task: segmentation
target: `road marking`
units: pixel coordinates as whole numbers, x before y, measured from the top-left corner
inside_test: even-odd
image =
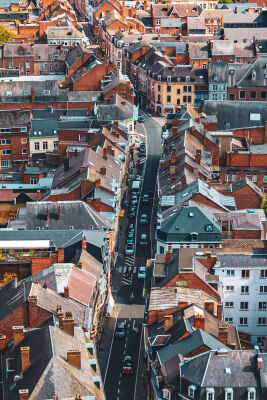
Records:
[[[122,285],[130,286],[132,283],[132,275],[128,276],[129,275],[123,275],[121,282],[121,286]]]
[[[120,274],[122,271],[122,267],[121,268],[120,266],[118,270]]]
[[[136,273],[137,271],[137,267],[134,267],[133,273]]]
[[[137,367],[136,371],[140,370],[139,369],[140,357],[141,347],[143,332],[143,328],[141,332],[140,343],[138,357]],[[138,373],[136,373],[135,385],[134,394],[134,400],[136,399],[136,395],[137,383]]]
[[[127,271],[127,267],[124,267],[123,269],[123,273],[125,273]]]
[[[133,331],[138,332],[138,327],[135,327],[135,320],[133,320],[133,329],[132,327]]]
[[[116,311],[116,318],[115,322],[114,327],[112,338],[109,354],[108,358],[107,363],[104,379],[103,384],[104,382],[104,386],[105,384],[108,368],[109,363],[111,355],[115,333],[116,326],[117,324],[118,314]],[[114,299],[114,304],[116,300],[117,299]]]

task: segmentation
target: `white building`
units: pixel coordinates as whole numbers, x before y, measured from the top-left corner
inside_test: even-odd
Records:
[[[232,323],[237,326],[239,331],[251,335],[251,340],[252,344],[261,343],[262,338],[267,338],[267,254],[253,255],[225,254],[218,256],[218,260],[214,266],[215,274],[219,276],[219,279],[223,286],[223,291],[222,298],[224,314],[224,320]]]

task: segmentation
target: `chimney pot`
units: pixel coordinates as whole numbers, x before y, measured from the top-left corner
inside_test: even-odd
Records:
[[[64,296],[65,298],[69,298],[69,288],[70,287],[66,286],[64,288]]]
[[[29,398],[29,390],[27,389],[20,389],[19,392],[19,400],[28,400]]]
[[[258,370],[262,369],[263,365],[263,359],[261,358],[257,358],[257,366]]]
[[[49,213],[49,207],[47,204],[46,211],[46,220],[48,223],[50,218]]]
[[[106,167],[104,166],[100,168],[100,172],[102,175],[106,175]]]
[[[87,242],[85,237],[83,237],[82,242],[82,248],[83,250],[87,250]]]
[[[64,317],[66,318],[62,318],[62,320],[63,330],[72,336],[74,336],[74,318],[72,317]]]
[[[75,367],[79,369],[81,369],[81,351],[79,350],[69,350],[67,353],[67,359],[68,363],[69,363]]]

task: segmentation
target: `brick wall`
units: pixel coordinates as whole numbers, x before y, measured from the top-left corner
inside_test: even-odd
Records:
[[[261,239],[262,234],[261,231],[262,230],[234,230],[233,233],[233,238],[236,239]]]
[[[186,357],[190,358],[205,352],[211,349],[208,346],[204,345],[203,345],[199,347],[193,351],[184,355],[184,357]]]
[[[241,153],[236,153],[231,152],[227,153],[227,166],[233,166],[254,167],[252,166],[259,167],[267,167],[267,159],[266,154],[254,154],[249,152]]]
[[[237,209],[245,209],[250,208],[254,209],[255,208],[259,208],[259,206],[261,198],[258,194],[247,185],[234,192],[233,194],[236,203]]]
[[[28,308],[28,304],[26,303],[19,307],[15,309],[15,310],[0,321],[0,333],[1,333],[7,336],[7,342],[11,340],[13,336],[12,326],[21,326],[28,327],[29,325]]]

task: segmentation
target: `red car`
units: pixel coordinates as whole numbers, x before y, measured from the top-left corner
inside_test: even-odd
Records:
[[[133,374],[133,366],[132,357],[130,356],[125,356],[123,360],[122,373],[125,374]]]

